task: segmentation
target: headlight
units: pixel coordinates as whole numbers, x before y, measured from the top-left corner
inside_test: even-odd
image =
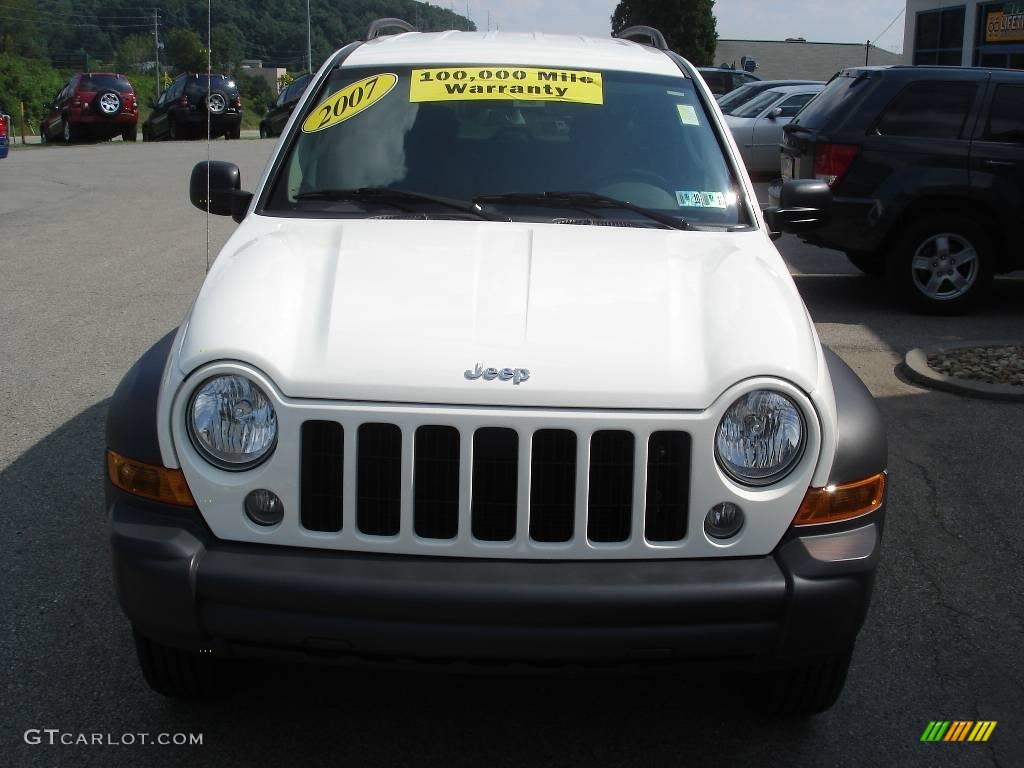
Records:
[[[190,401],[187,418],[189,435],[195,447],[207,461],[219,468],[236,471],[252,468],[268,457],[276,445],[277,431],[276,415],[272,403],[262,390],[247,378],[236,375],[222,375],[208,379],[197,388]]]
[[[793,469],[800,459],[803,451],[805,427],[800,409],[790,398],[778,392],[763,390],[757,390],[742,396],[728,410],[720,422],[716,437],[716,457],[723,471],[735,480],[747,486],[765,486],[780,480]]]

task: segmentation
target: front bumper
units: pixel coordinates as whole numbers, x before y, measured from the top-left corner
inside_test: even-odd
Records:
[[[213,649],[218,655],[269,656],[295,652],[313,657],[338,656],[486,661],[577,662],[629,662],[719,658],[778,661],[839,652],[852,644],[867,612],[877,562],[884,509],[828,532],[847,530],[870,544],[861,557],[834,563],[814,558],[802,538],[791,534],[767,557],[644,561],[527,561],[451,559],[324,551],[227,542],[214,538],[195,511],[151,503],[113,488],[108,482],[107,495],[116,588],[122,608],[139,631],[163,643],[189,649]]]

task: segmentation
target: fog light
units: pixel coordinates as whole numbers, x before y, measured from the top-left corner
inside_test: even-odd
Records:
[[[707,535],[713,539],[724,540],[734,537],[741,529],[744,523],[744,513],[738,505],[730,502],[724,502],[716,505],[709,511],[705,519],[704,527]]]
[[[251,521],[258,525],[265,527],[275,526],[282,521],[284,513],[283,504],[277,495],[267,489],[259,489],[251,492],[246,496],[244,503],[245,512]]]

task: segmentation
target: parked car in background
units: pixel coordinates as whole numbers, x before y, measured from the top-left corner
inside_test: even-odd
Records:
[[[895,66],[850,68],[836,76],[784,131],[781,160],[781,178],[823,179],[835,192],[830,223],[817,231],[800,235],[807,242],[844,251],[852,263],[871,275],[885,275],[894,293],[914,309],[936,313],[953,313],[966,310],[984,295],[996,273],[1024,268],[1024,243],[1019,234],[1024,205],[1024,72],[981,68]]]
[[[153,111],[144,123],[142,129],[143,141],[190,139],[207,136],[207,124],[211,139],[222,135],[227,139],[240,139],[242,112],[241,98],[236,82],[224,74],[209,76],[205,74],[183,73],[177,77],[155,102]]]
[[[260,138],[266,138],[280,136],[295,107],[311,79],[312,75],[308,74],[300,77],[283,89],[274,104],[268,110],[259,126]]]
[[[716,97],[720,107],[724,114],[729,114],[758,95],[766,90],[783,86],[820,84],[824,86],[824,81],[801,80],[768,80],[748,83],[729,93]]]
[[[0,109],[0,159],[6,158],[8,154],[8,145],[10,129],[10,120],[9,116],[3,113],[2,109]]]
[[[782,136],[783,126],[789,123],[805,105],[823,90],[824,83],[775,87],[765,90],[748,101],[725,115],[726,122],[735,138],[748,171],[752,173],[775,172],[779,166],[779,146]]]
[[[717,97],[728,93],[746,84],[759,81],[761,78],[741,70],[710,67],[701,67],[697,70],[707,84],[712,93]]]
[[[68,143],[83,139],[106,140],[119,135],[126,141],[135,141],[137,133],[138,109],[135,91],[128,79],[118,73],[80,73],[72,76],[49,104],[40,125],[40,136],[43,143],[59,140]]]

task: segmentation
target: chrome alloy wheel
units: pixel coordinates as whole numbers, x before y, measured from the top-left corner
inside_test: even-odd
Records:
[[[959,298],[970,291],[977,279],[979,271],[979,260],[977,251],[971,243],[959,235],[950,232],[932,235],[919,246],[911,263],[911,268],[915,287],[928,298],[938,301],[947,301]]]
[[[221,114],[226,110],[227,102],[225,98],[221,93],[213,92],[208,95],[207,100],[208,109],[213,114]]]
[[[121,99],[117,94],[108,92],[103,94],[99,100],[99,106],[101,111],[108,116],[116,115],[121,110]]]

